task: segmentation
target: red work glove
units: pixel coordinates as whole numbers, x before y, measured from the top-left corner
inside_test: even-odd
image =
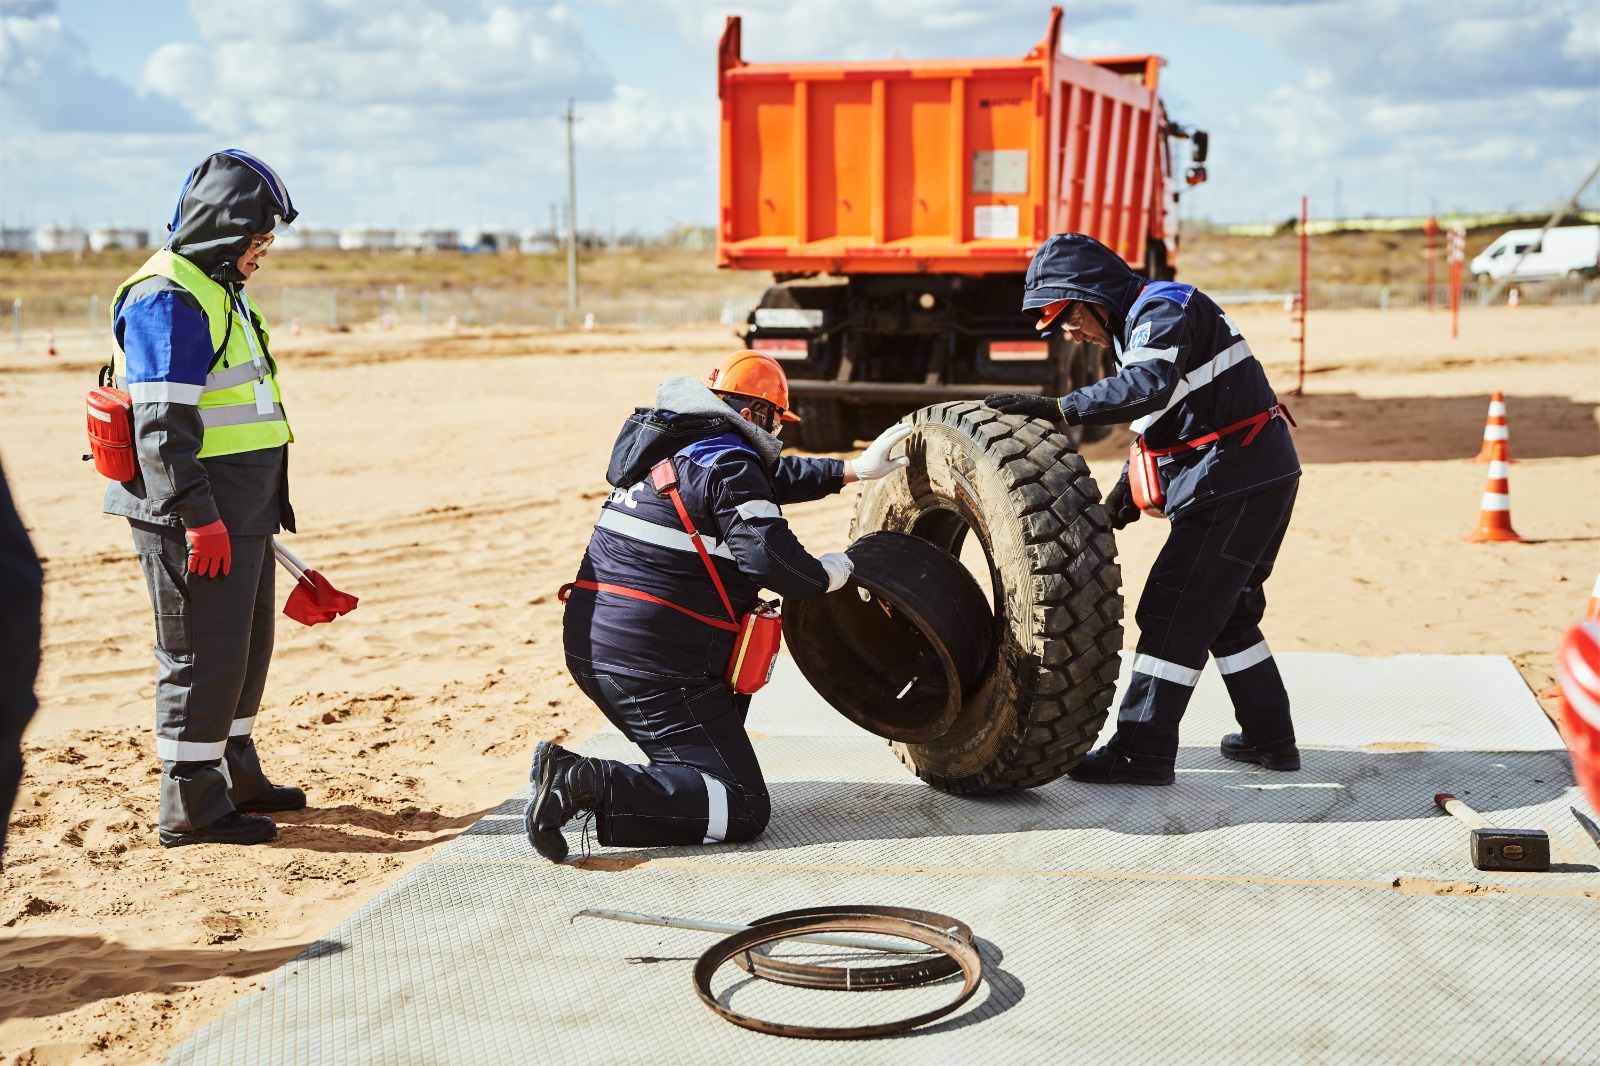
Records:
[[[231,540],[223,521],[219,519],[202,527],[187,529],[186,534],[189,545],[188,569],[190,573],[209,577],[226,576],[231,570]]]

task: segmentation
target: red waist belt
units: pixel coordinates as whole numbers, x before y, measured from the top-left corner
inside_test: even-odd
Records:
[[[1280,403],[1267,410],[1203,436],[1165,448],[1151,448],[1145,444],[1143,436],[1136,436],[1130,446],[1128,474],[1131,499],[1140,510],[1154,517],[1165,517],[1166,498],[1162,488],[1156,458],[1203,447],[1225,436],[1248,428],[1249,432],[1239,446],[1248,447],[1269,421],[1281,414],[1291,425],[1296,425],[1286,405]]]
[[[642,591],[610,583],[602,583],[584,580],[578,580],[561,586],[558,592],[558,598],[562,604],[566,602],[573,587],[598,592],[606,592],[620,595],[671,608],[699,621],[725,631],[738,632],[741,627],[729,621],[724,621],[698,613],[664,599]]]
[[[1164,448],[1144,447],[1145,454],[1156,456],[1165,456],[1188,450],[1197,449],[1248,427],[1250,431],[1240,443],[1240,447],[1250,446],[1261,431],[1272,419],[1281,415],[1293,426],[1298,427],[1286,404],[1279,403],[1270,409],[1197,438]]]

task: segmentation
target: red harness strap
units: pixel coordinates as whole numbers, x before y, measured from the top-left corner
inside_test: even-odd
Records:
[[[574,587],[599,592],[608,592],[671,608],[697,620],[722,630],[737,633],[741,631],[726,591],[700,535],[695,528],[678,492],[676,475],[671,460],[667,458],[651,469],[652,486],[658,494],[670,497],[690,538],[710,577],[729,616],[730,621],[722,621],[703,615],[651,594],[619,585],[580,580],[562,586],[558,593],[558,599],[565,604]]]
[[[645,592],[613,584],[579,580],[562,586],[558,592],[560,602],[566,602],[573,587],[598,592],[609,592],[671,608],[708,625],[730,632],[740,632],[740,627],[732,623],[715,619],[698,613],[666,600]]]
[[[1281,414],[1292,426],[1298,426],[1285,404],[1279,403],[1272,408],[1208,434],[1170,447],[1158,448],[1145,447],[1146,453],[1155,456],[1165,456],[1202,447],[1248,427],[1250,431],[1239,446],[1248,447],[1269,421]]]

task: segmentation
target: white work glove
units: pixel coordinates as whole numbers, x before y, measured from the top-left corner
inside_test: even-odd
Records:
[[[909,458],[904,456],[896,459],[889,458],[890,451],[911,434],[913,427],[905,423],[897,423],[881,433],[862,454],[850,462],[858,480],[866,481],[880,478],[909,464]]]
[[[841,552],[824,553],[818,560],[826,571],[828,578],[828,585],[827,592],[833,592],[844,586],[850,578],[853,572],[853,563],[847,555]]]

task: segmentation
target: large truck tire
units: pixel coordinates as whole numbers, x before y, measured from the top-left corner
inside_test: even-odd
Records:
[[[842,401],[823,398],[796,398],[793,403],[794,413],[800,416],[801,422],[787,424],[784,430],[785,440],[798,450],[814,452],[834,452],[851,449],[855,439],[854,420]]]
[[[1088,752],[1108,716],[1119,668],[1123,607],[1115,542],[1097,484],[1067,438],[1041,421],[1001,415],[977,402],[959,401],[924,407],[907,417],[915,429],[905,446],[912,461],[904,470],[865,484],[852,521],[852,539],[879,530],[913,533],[959,557],[966,536],[976,536],[986,560],[993,607],[993,650],[982,674],[966,688],[961,710],[942,737],[923,743],[890,742],[900,760],[930,786],[955,794],[996,793],[1038,786],[1060,777]]]

